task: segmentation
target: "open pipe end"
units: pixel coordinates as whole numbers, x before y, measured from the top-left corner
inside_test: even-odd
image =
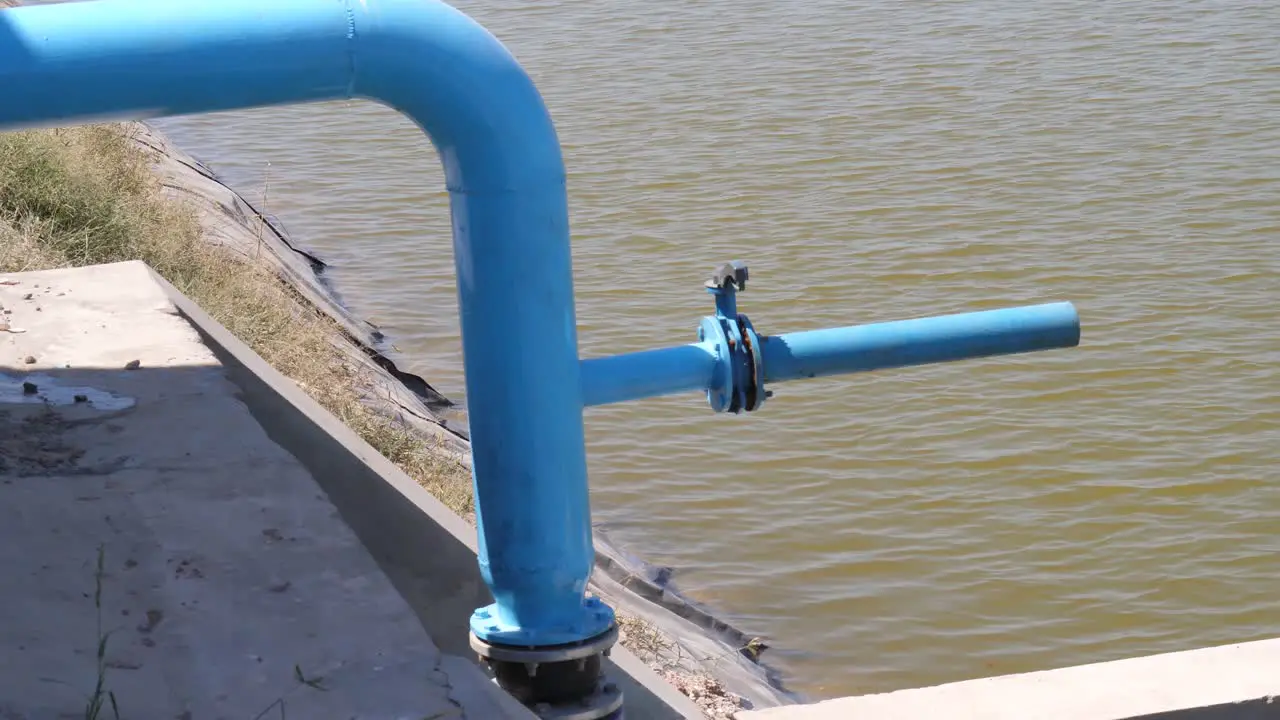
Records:
[[[1079,315],[1073,303],[1061,302],[1040,305],[930,317],[899,321],[793,333],[761,338],[767,383],[893,368],[1074,347],[1079,346],[1081,335]]]

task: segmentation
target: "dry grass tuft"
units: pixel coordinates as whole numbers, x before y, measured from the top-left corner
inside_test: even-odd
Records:
[[[732,720],[744,707],[741,699],[728,691],[720,681],[707,672],[692,672],[680,646],[647,621],[619,611],[617,615],[621,643],[671,685],[694,702],[709,720]]]
[[[189,208],[164,198],[144,156],[114,124],[63,129],[0,134],[0,271],[22,271],[80,266],[137,259],[144,261],[384,455],[459,514],[468,514],[472,507],[469,470],[402,423],[374,412],[362,402],[361,389],[370,384],[339,352],[341,330],[267,270],[202,241],[199,224]]]
[[[630,650],[641,660],[655,669],[660,669],[673,662],[672,657],[678,657],[680,651],[677,645],[648,622],[622,612],[615,612],[620,635],[620,642]]]

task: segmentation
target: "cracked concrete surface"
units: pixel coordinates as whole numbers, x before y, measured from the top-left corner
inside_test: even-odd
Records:
[[[98,643],[105,636],[104,689],[113,693],[122,717],[168,719],[341,718],[529,718],[533,715],[496,689],[471,661],[443,654],[302,465],[270,439],[241,402],[217,361],[140,262],[1,276],[0,301],[8,328],[0,333],[0,619],[0,718],[82,718],[99,676]]]

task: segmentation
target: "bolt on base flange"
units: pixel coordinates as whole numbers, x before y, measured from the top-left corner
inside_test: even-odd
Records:
[[[489,643],[471,634],[470,644],[493,674],[495,682],[504,690],[546,720],[614,720],[620,717],[623,699],[621,691],[612,683],[606,681],[602,672],[603,659],[618,640],[618,629],[615,624],[606,632],[582,642],[565,645],[536,647],[514,646]]]
[[[544,703],[535,705],[530,709],[542,720],[623,720],[623,694],[617,686],[602,675],[598,684],[591,694],[573,703],[552,704]]]

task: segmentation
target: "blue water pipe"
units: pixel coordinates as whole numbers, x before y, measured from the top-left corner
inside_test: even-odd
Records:
[[[582,419],[583,407],[684,391],[703,390],[715,411],[755,411],[769,394],[764,385],[793,379],[1076,345],[1079,323],[1071,305],[1059,304],[773,336],[758,336],[735,302],[748,277],[745,264],[726,264],[706,284],[717,310],[700,323],[698,343],[587,361],[578,358],[564,164],[552,122],[534,84],[505,47],[472,19],[438,0],[94,0],[0,10],[0,127],[11,128],[155,117],[349,98],[372,99],[406,114],[429,136],[439,155],[449,189],[467,399],[469,404],[480,567],[495,601],[471,617],[472,645],[491,665],[499,683],[545,715],[568,703],[581,719],[620,716],[621,695],[600,676],[601,657],[618,637],[612,609],[584,593],[594,563]]]
[[[727,332],[721,341],[722,316],[703,319],[702,335],[706,338],[708,325],[715,339],[669,348],[582,360],[583,404],[595,406],[704,389],[714,410],[732,410],[734,393],[742,393],[737,408],[754,411],[772,391],[764,389],[764,384],[884,369],[1070,347],[1079,344],[1080,331],[1078,313],[1070,302],[1047,304],[757,337],[744,314],[737,314],[745,323],[738,331],[749,339],[742,352],[734,353]],[[736,366],[749,382],[730,385]],[[753,382],[757,385],[755,404],[748,405],[745,398]],[[757,355],[749,356],[750,342],[756,343]],[[747,368],[748,358],[759,367],[757,372]]]

